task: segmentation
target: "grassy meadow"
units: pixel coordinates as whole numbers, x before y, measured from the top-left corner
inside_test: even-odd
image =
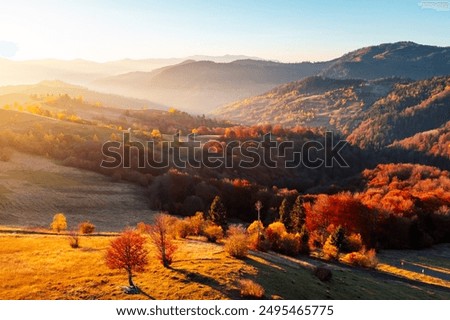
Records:
[[[180,240],[176,242],[178,249],[171,268],[164,268],[155,257],[154,248],[148,243],[150,262],[145,272],[136,275],[134,280],[144,294],[128,295],[123,293],[122,287],[128,285],[126,272],[107,269],[104,258],[106,249],[114,235],[109,234],[80,237],[80,248],[74,249],[69,246],[68,235],[46,234],[19,234],[20,230],[3,228],[0,238],[0,299],[240,299],[238,280],[250,279],[260,284],[265,290],[265,299],[450,299],[450,286],[448,281],[442,286],[432,286],[411,280],[407,281],[375,271],[335,264],[327,264],[334,274],[330,282],[320,282],[305,264],[326,264],[306,257],[307,262],[271,253],[259,253],[253,252],[245,259],[232,258],[225,253],[221,244],[211,244],[200,239]]]

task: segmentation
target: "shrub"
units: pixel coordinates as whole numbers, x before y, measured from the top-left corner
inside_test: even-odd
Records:
[[[231,225],[233,226],[229,227],[226,233],[227,236],[232,236],[236,234],[247,234],[246,229],[240,225]]]
[[[346,237],[346,238],[344,242],[343,251],[348,252],[357,252],[361,250],[363,246],[361,235],[358,233],[352,233],[350,236]]]
[[[223,231],[222,227],[213,224],[209,224],[204,230],[203,233],[207,238],[209,242],[213,242],[213,243],[223,238]]]
[[[190,225],[188,221],[185,219],[183,220],[178,220],[175,226],[175,232],[177,237],[184,239],[188,236],[192,234],[192,230]]]
[[[250,299],[260,299],[264,297],[265,291],[263,287],[255,282],[249,279],[245,279],[243,280],[239,280],[240,293],[243,298]]]
[[[80,247],[79,240],[79,236],[78,234],[74,232],[75,233],[71,233],[69,237],[69,243],[71,247],[75,249]]]
[[[290,233],[284,233],[281,237],[279,244],[279,251],[284,254],[292,256],[297,256],[300,251],[300,237]]]
[[[332,236],[330,235],[324,245],[322,249],[325,259],[330,260],[334,260],[338,259],[339,254],[339,250],[338,249],[333,243]]]
[[[256,220],[252,222],[247,229],[247,231],[249,234],[260,233],[264,232],[264,227],[261,221]]]
[[[314,269],[314,274],[320,281],[325,282],[330,281],[332,278],[332,272],[330,269],[323,267],[318,267]]]
[[[188,236],[197,236],[201,234],[205,226],[205,221],[204,217],[203,212],[197,212],[194,216],[188,217],[183,220],[178,220],[175,224],[175,232],[177,237],[184,238]]]
[[[229,254],[234,257],[239,258],[243,258],[247,256],[248,250],[249,241],[248,240],[248,236],[244,228],[238,227],[231,227],[228,233],[229,235],[225,243],[224,250]]]
[[[92,234],[95,230],[95,225],[89,222],[89,221],[85,221],[79,224],[79,226],[78,231],[79,229],[79,233],[84,234]]]
[[[205,221],[203,212],[196,212],[194,216],[186,218],[186,219],[188,222],[189,223],[192,234],[192,235],[197,236],[201,234],[203,229],[205,226]]]
[[[369,268],[374,268],[376,267],[378,263],[375,250],[373,249],[367,251],[363,248],[361,251],[357,252],[353,252],[349,253],[342,257],[342,261],[350,264]]]
[[[264,252],[268,251],[271,247],[271,243],[270,242],[264,235],[265,234],[259,235],[257,234],[259,233],[253,233],[248,235],[248,247],[253,250],[258,250]]]
[[[280,250],[280,241],[282,237],[282,235],[286,233],[286,229],[283,223],[279,222],[275,222],[271,224],[266,228],[266,234],[267,238],[269,241],[273,250],[278,251]]]

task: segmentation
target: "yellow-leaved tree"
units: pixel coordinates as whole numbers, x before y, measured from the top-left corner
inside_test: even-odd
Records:
[[[58,213],[54,215],[53,220],[50,226],[52,230],[57,231],[58,233],[67,229],[67,222],[66,218],[63,213]]]

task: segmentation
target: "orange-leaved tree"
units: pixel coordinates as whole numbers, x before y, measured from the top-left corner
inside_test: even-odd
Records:
[[[148,252],[145,246],[146,238],[137,232],[132,230],[128,230],[123,232],[120,236],[113,240],[111,242],[106,254],[106,263],[109,268],[114,269],[124,269],[127,273],[130,286],[134,288],[136,287],[133,281],[133,272],[143,272],[148,262]]]

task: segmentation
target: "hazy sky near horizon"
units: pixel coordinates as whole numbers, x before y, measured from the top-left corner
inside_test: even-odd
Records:
[[[0,2],[0,56],[18,60],[50,58],[107,61],[128,58],[133,59],[183,57],[194,55],[211,55],[240,54],[287,62],[327,60],[364,46],[389,42],[406,41],[449,47],[450,14],[448,1],[442,1],[443,9],[422,7],[430,2],[416,0],[340,1],[336,0],[322,1],[280,0],[276,1],[250,0],[232,1],[220,0],[168,0],[164,1],[150,0],[146,1],[130,0],[75,0],[71,1],[47,0],[34,1],[17,0]]]

